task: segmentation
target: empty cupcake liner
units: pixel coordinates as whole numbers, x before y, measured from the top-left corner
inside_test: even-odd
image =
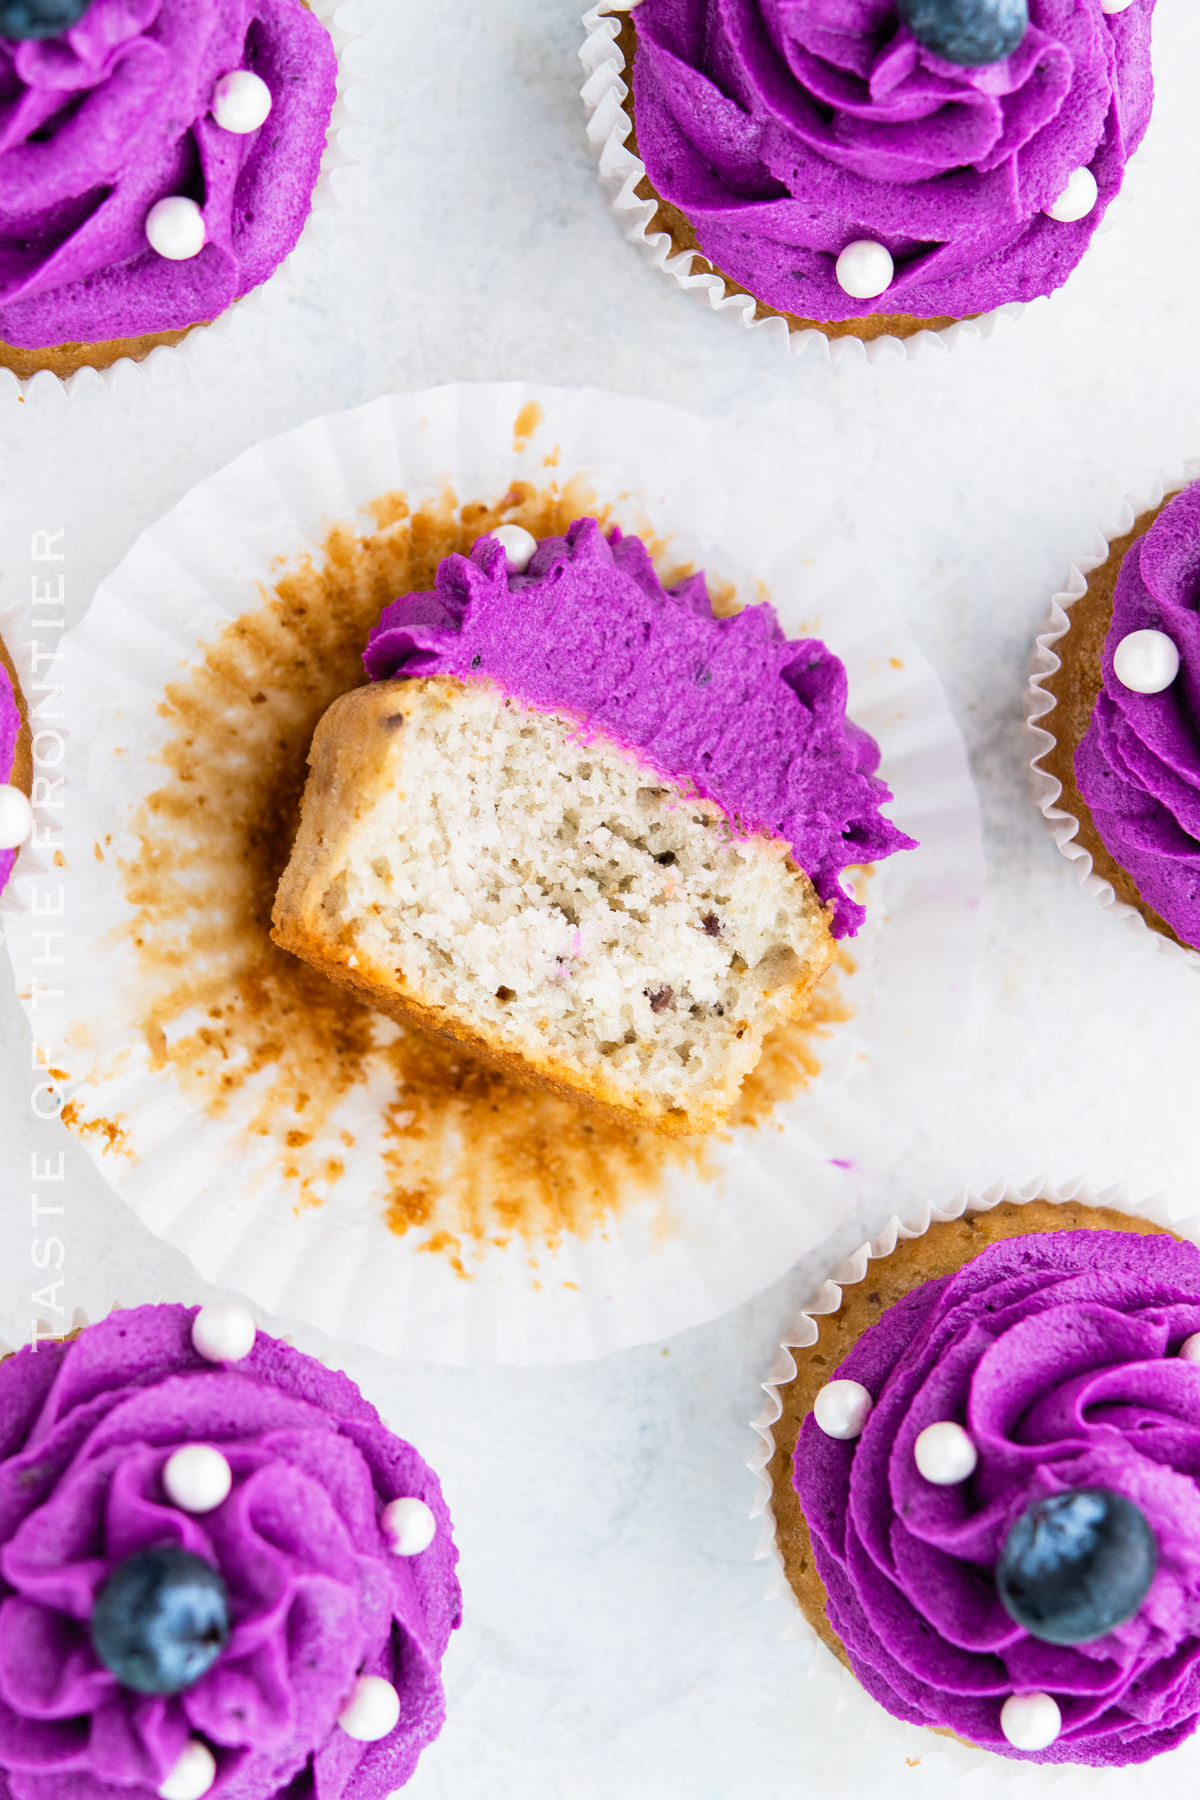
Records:
[[[894,356],[915,361],[927,349],[952,350],[963,335],[989,338],[999,318],[1015,316],[1023,310],[1021,303],[1010,303],[976,319],[960,321],[939,330],[924,329],[905,339],[889,335],[865,342],[855,337],[830,338],[815,328],[793,332],[780,317],[755,318],[755,300],[748,294],[727,294],[722,278],[707,271],[691,270],[696,252],[674,252],[669,234],[649,229],[657,203],[639,198],[635,190],[647,172],[644,163],[626,147],[631,125],[623,105],[627,92],[623,55],[616,41],[620,25],[613,15],[632,10],[637,0],[599,0],[581,19],[587,36],[578,56],[588,76],[580,93],[588,114],[587,137],[598,162],[600,178],[625,237],[640,247],[664,274],[746,329],[760,330],[779,342],[796,360],[808,355],[837,367],[846,357],[874,364]]]
[[[355,165],[358,159],[343,148],[339,138],[347,127],[361,123],[346,96],[369,77],[346,70],[344,51],[362,35],[362,28],[348,29],[338,21],[345,0],[304,0],[328,30],[338,59],[337,93],[326,137],[326,143],[308,214],[296,245],[270,276],[210,323],[194,325],[177,345],[158,345],[133,365],[151,373],[162,358],[195,356],[208,342],[229,342],[240,315],[268,313],[276,287],[294,282],[296,262],[311,247],[314,234],[313,217],[316,212],[341,209],[343,204],[331,183],[335,170]],[[121,365],[134,359],[122,357],[102,371],[86,366],[63,379],[46,369],[23,379],[7,368],[0,368],[0,382],[7,384],[9,392],[35,402],[43,390],[72,392],[78,382],[98,378],[111,389]]]
[[[832,1655],[805,1618],[789,1582],[777,1542],[770,1465],[775,1452],[774,1428],[784,1411],[780,1393],[798,1374],[793,1349],[808,1348],[818,1340],[818,1318],[838,1312],[845,1288],[865,1280],[872,1262],[891,1255],[899,1240],[923,1237],[932,1225],[987,1212],[1002,1203],[1076,1203],[1139,1216],[1200,1244],[1200,1214],[1177,1219],[1160,1193],[1136,1201],[1122,1184],[1096,1190],[1081,1176],[1056,1185],[1044,1177],[1021,1184],[1002,1179],[982,1191],[965,1186],[944,1207],[927,1202],[905,1223],[894,1215],[881,1232],[838,1265],[799,1314],[781,1342],[763,1387],[767,1402],[751,1426],[761,1442],[747,1465],[758,1481],[750,1518],[762,1520],[755,1556],[772,1564],[764,1599],[786,1603],[779,1636],[798,1647],[797,1673],[806,1683],[797,1693],[809,1734],[870,1744],[871,1792],[892,1792],[891,1784],[905,1783],[905,1790],[924,1795],[947,1779],[970,1779],[974,1797],[1019,1786],[1055,1787],[1060,1794],[1090,1791],[1103,1780],[1106,1792],[1134,1797],[1145,1777],[1145,1764],[1108,1771],[1075,1764],[1033,1765],[1001,1757],[930,1729],[894,1719]],[[1200,1771],[1200,1736],[1152,1763],[1157,1790],[1180,1800],[1192,1794]],[[860,1790],[848,1780],[843,1789],[848,1795]]]
[[[977,804],[960,735],[934,673],[858,558],[819,523],[806,523],[764,453],[679,410],[604,393],[512,384],[449,387],[394,397],[316,421],[252,450],[197,488],[138,541],[65,642],[69,739],[65,817],[67,964],[64,979],[47,982],[26,877],[15,879],[5,927],[19,991],[66,1117],[105,1177],[152,1230],[187,1253],[203,1276],[329,1332],[398,1355],[454,1363],[567,1361],[658,1338],[718,1316],[770,1282],[853,1212],[911,1135],[942,1077],[966,1003],[978,945],[983,872]],[[740,1126],[707,1141],[702,1171],[673,1162],[651,1189],[617,1186],[595,1226],[457,1241],[434,1220],[397,1233],[387,1226],[395,1126],[410,1118],[384,1055],[373,1048],[318,1130],[299,1118],[260,1129],[274,1050],[231,1097],[198,1099],[169,1052],[198,1022],[174,1014],[152,1033],[161,967],[175,958],[226,956],[211,966],[231,990],[243,976],[232,949],[200,948],[149,916],[161,962],[147,973],[129,883],[161,845],[139,836],[138,817],[164,780],[165,689],[204,665],[205,647],[260,608],[284,572],[320,562],[335,526],[367,534],[378,527],[380,497],[403,492],[406,506],[501,499],[518,482],[569,489],[571,509],[599,511],[649,538],[665,572],[690,563],[743,599],[772,598],[790,635],[820,634],[848,666],[851,715],[880,741],[893,818],[922,843],[878,867],[868,881],[868,928],[853,943],[854,973],[838,972],[846,1017],[815,1043],[820,1072],[755,1128]],[[234,708],[195,772],[217,792],[237,793],[242,717]],[[187,860],[187,882],[224,867],[220,836]],[[209,882],[202,905],[220,914],[225,889]],[[335,1170],[315,1188],[300,1178],[315,1168]]]
[[[1110,542],[1130,532],[1139,516],[1159,506],[1164,498],[1200,478],[1200,460],[1187,461],[1178,477],[1157,476],[1145,497],[1126,496],[1115,524],[1097,533],[1091,552],[1073,558],[1066,587],[1053,596],[1046,621],[1036,640],[1026,698],[1026,724],[1033,746],[1029,766],[1032,792],[1057,847],[1074,868],[1081,887],[1111,917],[1139,935],[1149,938],[1159,951],[1200,972],[1200,953],[1182,947],[1148,925],[1138,910],[1118,899],[1110,881],[1093,872],[1093,855],[1077,841],[1080,821],[1062,804],[1061,782],[1039,764],[1057,742],[1054,727],[1055,698],[1041,684],[1062,667],[1057,648],[1071,628],[1070,609],[1088,590],[1087,576],[1107,561]]]

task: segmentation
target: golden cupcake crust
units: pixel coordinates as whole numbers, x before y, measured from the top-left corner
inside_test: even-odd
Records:
[[[15,665],[5,644],[0,638],[0,662],[8,673],[20,718],[20,725],[15,750],[13,768],[8,782],[30,797],[32,786],[32,741],[26,702]]]

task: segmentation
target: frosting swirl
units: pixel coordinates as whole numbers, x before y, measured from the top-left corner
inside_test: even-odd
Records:
[[[565,537],[541,540],[526,573],[507,573],[505,553],[495,538],[480,538],[468,557],[453,554],[439,565],[434,592],[405,595],[384,610],[363,658],[370,678],[440,675],[489,678],[529,706],[569,710],[675,782],[687,783],[745,828],[783,838],[832,915],[833,936],[854,935],[866,914],[840,887],[841,870],[916,846],[878,810],[892,795],[876,774],[881,752],[873,739],[846,717],[847,677],[840,661],[818,640],[785,640],[771,605],[750,606],[734,617],[715,619],[702,572],[669,590],[661,585],[643,541],[616,528],[607,540],[594,518],[572,523]]]
[[[335,95],[336,59],[327,31],[299,0],[94,0],[79,21],[56,38],[0,42],[0,336],[17,346],[36,347],[182,329],[215,316],[268,277],[294,246],[308,213]],[[144,222],[152,205],[172,195],[185,195],[201,204],[207,240],[197,257],[170,262],[148,247]],[[215,83],[242,66],[261,76],[271,91],[272,109],[266,124],[243,136],[221,129],[210,115]]]
[[[1144,1761],[1193,1733],[1200,1709],[1200,1366],[1178,1357],[1179,1345],[1200,1328],[1200,1251],[1166,1236],[1077,1230],[1019,1237],[991,1245],[956,1274],[929,1281],[889,1308],[861,1337],[836,1373],[864,1384],[876,1403],[856,1444],[825,1437],[810,1414],[798,1435],[793,1475],[828,1598],[828,1615],[863,1686],[897,1718],[950,1729],[975,1744],[1024,1761],[1118,1765]],[[1156,1536],[1160,1560],[1147,1597],[1134,1617],[1096,1641],[1066,1648],[1034,1639],[1010,1617],[999,1600],[992,1574],[1010,1528],[1027,1506],[1050,1493],[1093,1486],[1120,1493],[1142,1511]],[[965,1425],[980,1456],[975,1476],[958,1486],[931,1486],[916,1470],[913,1445],[922,1428],[945,1419]],[[1017,1752],[1000,1731],[1000,1706],[1013,1693],[1048,1692],[1062,1709],[1063,1732],[1047,1750]]]
[[[1030,25],[1017,51],[993,66],[963,67],[941,59],[917,42],[890,0],[641,0],[635,11],[638,45],[633,81],[638,148],[655,189],[690,219],[706,257],[760,300],[801,317],[832,322],[882,310],[924,317],[962,317],[1053,291],[1080,260],[1148,123],[1152,99],[1149,46],[1152,0],[1136,0],[1121,13],[1104,14],[1099,0],[1030,0]],[[854,301],[835,279],[835,259],[848,244],[862,238],[884,244],[896,262],[893,283],[876,302]],[[1091,168],[1099,199],[1087,218],[1065,224],[1045,216],[1080,167]]]
[[[1102,657],[1103,687],[1075,756],[1076,779],[1105,847],[1133,877],[1140,895],[1188,944],[1200,949],[1200,487],[1196,483],[1171,500],[1150,529],[1125,554],[1115,588],[1112,617]],[[1143,628],[1161,631],[1173,640],[1181,658],[1178,676],[1165,692],[1132,692],[1114,674],[1114,653],[1124,637]]]
[[[192,1735],[205,1739],[218,1761],[213,1795],[266,1800],[298,1780],[321,1800],[376,1800],[400,1786],[443,1721],[439,1662],[461,1612],[449,1518],[436,1477],[411,1447],[392,1436],[350,1381],[259,1332],[250,1355],[233,1367],[213,1368],[193,1350],[190,1333],[195,1309],[163,1305],[115,1314],[68,1343],[23,1350],[0,1368],[0,1792],[22,1800],[113,1800],[133,1788],[158,1790]],[[87,1629],[96,1594],[118,1560],[164,1543],[190,1551],[218,1569],[229,1591],[232,1628],[228,1646],[208,1673],[179,1696],[147,1696],[122,1687],[95,1656]],[[169,1504],[161,1470],[175,1448],[199,1440],[219,1446],[233,1471],[233,1493],[215,1511],[195,1517]],[[389,1679],[401,1696],[400,1722],[381,1742],[359,1743],[337,1728],[337,1717],[360,1671]],[[384,1503],[397,1495],[417,1495],[433,1510],[439,1528],[431,1546],[417,1557],[392,1556],[377,1521]]]

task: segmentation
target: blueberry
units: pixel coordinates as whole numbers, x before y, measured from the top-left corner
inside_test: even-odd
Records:
[[[163,1547],[140,1552],[118,1563],[97,1596],[91,1622],[92,1643],[98,1657],[123,1686],[149,1694],[176,1694],[193,1685],[213,1664],[228,1642],[229,1626],[227,1590],[219,1573],[202,1559],[179,1548]]]
[[[997,1566],[996,1579],[1001,1601],[1012,1618],[1037,1639],[1060,1645],[1076,1645],[1100,1638],[1136,1613],[1152,1582],[1159,1556],[1155,1537],[1142,1511],[1120,1495],[1098,1488],[1064,1492],[1036,1502],[1021,1515],[1010,1532]]]
[[[0,37],[12,39],[42,39],[57,35],[77,23],[90,4],[92,0],[0,0]]]
[[[966,66],[979,66],[1002,61],[1019,47],[1029,23],[1027,0],[897,0],[899,14],[922,45],[947,61]]]

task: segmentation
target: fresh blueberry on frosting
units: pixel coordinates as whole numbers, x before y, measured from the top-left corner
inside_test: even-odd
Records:
[[[123,1686],[145,1694],[179,1694],[199,1680],[219,1657],[229,1638],[228,1593],[219,1572],[199,1557],[181,1548],[163,1547],[138,1552],[118,1563],[97,1595],[91,1621],[91,1639],[98,1658]]]
[[[0,0],[0,36],[15,40],[41,39],[55,36],[77,23],[91,4],[91,0]]]
[[[945,60],[959,65],[975,67],[999,62],[1010,56],[1020,45],[1029,25],[1028,0],[897,0],[899,14],[920,44]]]
[[[997,1567],[997,1587],[1006,1611],[1034,1637],[1050,1644],[1073,1645],[1094,1642],[1136,1615],[1153,1581],[1158,1559],[1157,1542],[1144,1514],[1122,1495],[1100,1488],[1068,1491],[1040,1498],[1021,1515],[1009,1533]]]

